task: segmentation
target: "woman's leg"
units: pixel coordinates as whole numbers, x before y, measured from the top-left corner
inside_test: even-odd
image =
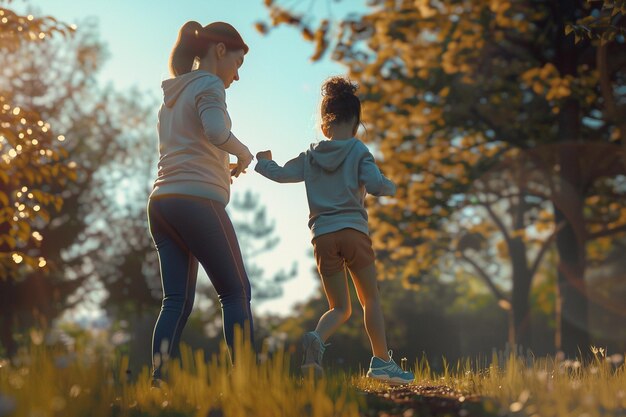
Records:
[[[372,347],[373,355],[387,361],[389,360],[385,330],[384,319],[380,302],[376,269],[374,263],[357,271],[350,271],[357,293],[360,302],[364,311],[364,317],[365,327]]]
[[[162,307],[154,328],[152,344],[153,379],[162,379],[162,367],[165,362],[172,358],[178,357],[180,336],[192,309],[194,300],[198,263],[164,217],[160,201],[151,201],[148,208],[150,228],[157,250],[159,259],[163,292]]]
[[[254,345],[253,319],[250,305],[251,299],[251,286],[245,268],[242,256],[233,225],[223,205],[209,200],[213,219],[217,221],[217,231],[206,241],[207,245],[198,247],[194,252],[205,269],[217,291],[222,308],[224,333],[226,341],[233,355],[233,361],[235,360],[233,347],[235,328],[240,328],[244,339]]]
[[[233,352],[235,326],[239,326],[242,330],[244,338],[253,343],[253,323],[250,305],[250,283],[244,267],[242,256],[232,223],[226,213],[224,205],[208,199],[189,197],[179,197],[173,200],[179,202],[169,208],[173,225],[191,252],[204,268],[217,292],[222,308],[224,335],[232,354]]]
[[[321,275],[323,286],[329,305],[329,310],[320,318],[315,330],[320,336],[324,343],[337,329],[340,325],[347,321],[351,314],[351,305],[347,279],[344,271],[340,271],[332,274]]]

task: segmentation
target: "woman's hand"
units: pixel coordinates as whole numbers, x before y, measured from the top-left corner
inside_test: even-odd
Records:
[[[265,151],[261,151],[256,154],[256,156],[257,160],[261,160],[265,159],[268,160],[272,160],[272,154],[271,150],[267,150]]]
[[[246,168],[249,166],[254,157],[246,147],[245,151],[237,156],[237,164],[235,168],[231,170],[231,176],[238,177],[241,173],[245,173]]]

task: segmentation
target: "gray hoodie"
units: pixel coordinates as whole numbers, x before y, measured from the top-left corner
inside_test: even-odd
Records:
[[[223,150],[226,143],[237,150],[245,148],[231,133],[231,120],[226,109],[224,85],[220,78],[206,71],[197,70],[163,81],[164,100],[159,112],[157,128],[159,140],[159,153],[158,172],[151,197],[173,194],[183,194],[213,199],[227,205],[230,195],[230,176],[228,151]]]
[[[270,179],[282,183],[305,182],[307,197],[310,211],[309,224],[313,237],[347,228],[352,228],[369,235],[368,216],[364,206],[366,192],[376,196],[393,196],[396,191],[395,185],[381,173],[367,147],[359,139],[351,138],[347,140],[325,140],[311,145],[309,149],[287,163],[282,167],[270,160],[259,160],[255,168],[257,172]]]

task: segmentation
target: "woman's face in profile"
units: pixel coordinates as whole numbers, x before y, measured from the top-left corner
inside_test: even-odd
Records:
[[[233,81],[239,80],[239,76],[238,71],[244,61],[244,49],[234,50],[226,51],[222,57],[218,60],[217,67],[217,76],[221,78],[226,88],[229,88]]]

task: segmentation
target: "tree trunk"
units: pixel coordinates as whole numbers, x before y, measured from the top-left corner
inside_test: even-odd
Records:
[[[580,175],[578,151],[572,144],[580,141],[580,105],[576,99],[569,97],[562,105],[558,119],[558,138],[560,145],[558,157],[560,180],[557,200],[554,204],[555,225],[564,220],[565,225],[555,238],[559,255],[558,284],[561,301],[561,348],[567,357],[575,357],[581,352],[586,353],[590,342],[588,330],[588,302],[586,295],[584,278],[585,270],[585,254],[583,204],[583,192]],[[560,0],[558,6],[558,22],[556,40],[555,64],[562,78],[568,75],[576,77],[579,53],[572,36],[565,36],[565,24],[575,22],[577,9],[581,8],[579,1]]]
[[[526,252],[521,238],[516,238],[511,246],[515,249],[511,254],[513,266],[512,307],[514,320],[516,344],[526,348],[530,347],[531,319],[530,314],[529,299],[531,284],[530,272],[525,261]]]
[[[586,296],[586,286],[584,280],[585,266],[583,250],[584,246],[580,244],[572,226],[568,224],[559,234],[556,241],[560,259],[558,269],[558,291],[561,304],[560,309],[560,348],[568,358],[579,356],[579,352],[587,354],[590,343],[590,339],[588,331],[588,300]],[[554,213],[556,222],[566,219],[562,211],[555,206]]]
[[[512,301],[513,321],[515,332],[515,343],[526,348],[530,347],[531,322],[529,302],[529,298],[532,278],[527,259],[527,249],[522,237],[517,236],[511,239],[510,248],[510,254],[512,265]],[[524,215],[526,211],[525,201],[523,192],[521,192],[519,199],[513,209],[513,227],[514,231],[524,230]]]
[[[16,353],[16,344],[13,335],[14,313],[13,309],[14,307],[12,302],[7,296],[11,293],[10,289],[15,287],[10,277],[4,280],[0,280],[0,316],[2,320],[0,323],[0,344],[4,351],[4,353],[10,357]]]

